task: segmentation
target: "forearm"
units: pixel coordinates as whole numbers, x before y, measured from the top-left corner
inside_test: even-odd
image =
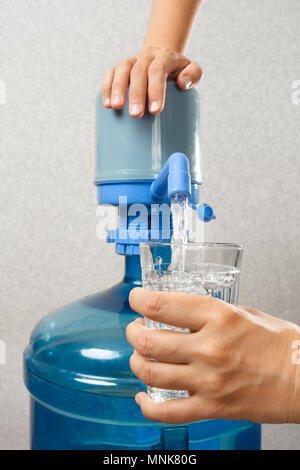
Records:
[[[187,42],[197,12],[204,0],[154,0],[148,27],[144,42],[142,47],[163,47],[182,53]]]

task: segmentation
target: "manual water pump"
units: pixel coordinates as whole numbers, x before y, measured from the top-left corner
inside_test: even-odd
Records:
[[[150,421],[144,418],[134,398],[138,391],[145,390],[145,386],[133,374],[128,364],[133,350],[125,338],[126,326],[138,316],[129,306],[128,299],[131,288],[141,285],[139,243],[146,240],[169,241],[172,234],[172,221],[169,217],[169,226],[164,228],[162,218],[153,207],[157,204],[165,204],[169,207],[172,196],[180,194],[188,198],[190,206],[196,209],[201,220],[208,221],[214,218],[213,210],[207,204],[199,205],[201,178],[199,120],[199,98],[196,90],[180,91],[173,82],[167,82],[166,104],[162,113],[156,116],[147,113],[140,119],[130,119],[127,107],[119,111],[104,109],[100,95],[97,102],[96,137],[96,184],[99,204],[109,204],[119,207],[119,226],[107,233],[107,241],[116,244],[116,253],[125,255],[125,274],[121,282],[107,290],[84,298],[51,313],[41,320],[34,329],[24,355],[24,380],[30,393],[31,411],[31,448],[36,449],[173,449],[258,449],[260,445],[260,426],[251,422],[214,420],[175,426]],[[135,204],[144,205],[147,216],[143,219],[129,209]]]

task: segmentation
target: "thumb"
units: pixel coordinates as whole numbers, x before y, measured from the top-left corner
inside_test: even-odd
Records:
[[[191,62],[178,74],[177,79],[177,84],[180,89],[185,90],[189,89],[199,81],[202,75],[202,70],[198,63],[192,62]]]

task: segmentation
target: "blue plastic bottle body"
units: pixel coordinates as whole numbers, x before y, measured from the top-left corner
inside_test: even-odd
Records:
[[[211,420],[187,425],[173,426],[152,422],[144,418],[134,399],[135,393],[146,388],[132,373],[129,366],[129,358],[133,351],[125,336],[126,325],[138,316],[130,308],[128,301],[129,292],[134,287],[141,285],[139,256],[127,256],[126,261],[126,273],[122,282],[104,292],[87,297],[46,316],[34,329],[30,343],[24,354],[25,365],[24,370],[25,383],[31,393],[31,449],[146,449],[191,449],[260,449],[260,426],[251,422],[239,421]]]

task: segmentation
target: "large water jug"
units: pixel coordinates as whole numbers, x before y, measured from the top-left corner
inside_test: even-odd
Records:
[[[24,371],[25,383],[29,391],[31,407],[30,413],[31,449],[173,449],[260,449],[260,425],[245,421],[209,420],[190,424],[173,426],[145,419],[134,399],[135,394],[146,388],[130,371],[129,360],[133,350],[125,338],[126,326],[138,316],[129,307],[128,298],[131,288],[142,285],[139,254],[139,242],[145,238],[145,230],[139,239],[121,236],[117,228],[108,232],[108,242],[116,243],[116,252],[125,256],[125,277],[116,285],[105,291],[86,297],[49,314],[39,322],[32,332],[29,344],[24,353]],[[102,105],[101,96],[97,98],[96,149],[96,183],[99,204],[110,204],[118,206],[122,197],[126,197],[127,204],[142,203],[149,207],[152,201],[149,189],[168,157],[174,152],[184,152],[189,158],[192,186],[192,204],[198,204],[201,182],[199,120],[199,98],[196,90],[180,91],[173,82],[168,82],[165,109],[159,116],[147,114],[140,120],[129,118],[127,107],[120,111],[105,110]],[[119,219],[129,234],[134,218],[123,214]]]

